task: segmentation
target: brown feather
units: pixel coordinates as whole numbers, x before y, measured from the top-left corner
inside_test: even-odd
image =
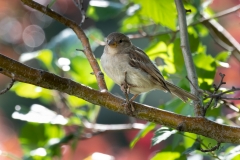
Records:
[[[136,47],[132,46],[131,49],[125,54],[128,54],[130,58],[130,60],[129,64],[133,67],[141,70],[145,72],[150,75],[154,82],[158,85],[160,84],[162,88],[171,93],[170,89],[167,86],[165,82],[164,78],[158,69],[152,62],[146,54],[145,52],[144,52],[140,49]]]

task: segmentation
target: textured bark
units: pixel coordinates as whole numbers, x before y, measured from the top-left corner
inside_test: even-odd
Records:
[[[91,103],[105,107],[113,111],[117,112],[131,116],[141,119],[160,124],[173,128],[186,132],[189,132],[205,136],[216,140],[219,142],[240,143],[240,128],[228,126],[216,123],[205,118],[201,117],[188,117],[180,115],[170,112],[159,109],[149,106],[136,103],[133,103],[136,110],[132,116],[122,105],[124,100],[113,95],[108,92],[104,91],[101,92],[83,85],[75,82],[69,79],[60,77],[54,74],[44,71],[36,69],[30,67],[20,63],[0,54],[0,67],[1,73],[12,78],[14,76],[15,80],[31,84],[45,88],[57,90],[83,99]]]

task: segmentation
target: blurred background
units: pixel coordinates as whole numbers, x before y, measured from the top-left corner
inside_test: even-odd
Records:
[[[68,71],[73,69],[72,75],[74,80],[90,86],[97,89],[94,77],[90,75],[91,70],[88,65],[84,70],[80,68],[88,63],[83,59],[84,55],[75,49],[81,49],[81,44],[72,31],[62,24],[51,18],[39,12],[24,5],[18,0],[4,1],[6,0],[0,0],[0,53],[15,60],[20,61],[32,67],[48,70],[64,77],[69,77]],[[18,158],[35,154],[26,148],[27,142],[24,145],[24,139],[28,136],[32,137],[44,134],[48,130],[47,126],[36,125],[27,123],[32,121],[13,113],[21,109],[21,113],[28,113],[33,104],[38,104],[43,106],[66,118],[84,110],[84,114],[79,113],[81,116],[85,114],[90,114],[98,119],[92,120],[89,115],[89,121],[95,121],[101,124],[123,124],[132,122],[145,123],[145,121],[132,119],[126,116],[108,110],[102,107],[90,105],[84,101],[73,99],[72,102],[67,102],[75,109],[67,109],[56,103],[59,100],[65,99],[70,100],[71,98],[61,94],[54,92],[45,91],[37,94],[30,92],[38,89],[28,85],[24,86],[17,84],[12,90],[0,96],[0,159],[4,160]],[[113,156],[118,160],[125,160],[129,159],[143,160],[150,159],[167,143],[172,143],[172,140],[165,141],[155,146],[151,147],[151,139],[154,133],[150,132],[143,138],[139,140],[132,150],[128,146],[140,130],[132,129],[130,130],[116,131],[112,131],[100,133],[90,138],[85,138],[80,141],[74,141],[74,148],[72,143],[62,143],[60,150],[63,160],[76,159],[83,159],[97,152]],[[83,7],[89,16],[81,26],[89,37],[95,55],[98,59],[103,51],[103,47],[104,38],[110,33],[116,31],[123,31],[123,24],[127,9],[129,4],[127,0],[114,0],[110,1],[92,0],[83,0]],[[225,87],[230,88],[233,86],[240,87],[240,68],[239,61],[233,56],[229,56],[226,61],[230,67],[218,67],[214,82],[219,82],[218,72],[227,73],[225,80],[227,83]],[[82,19],[81,12],[72,0],[57,0],[50,8],[61,15],[80,24]],[[240,34],[239,30],[240,24],[240,10],[231,14],[218,18],[218,22],[240,43]],[[160,91],[154,91],[139,98],[138,101],[154,106],[158,106],[165,103],[172,98],[170,94],[165,94]],[[225,1],[217,0],[213,0],[208,7],[216,13],[240,4],[239,0],[231,0]],[[202,44],[206,45],[208,54],[215,56],[220,52],[225,51],[212,38],[210,34],[201,39]],[[72,123],[68,125],[59,127],[56,130],[58,137],[62,137],[68,133],[81,132],[81,128],[76,127],[79,122],[75,119],[71,119]],[[149,47],[150,41],[148,37],[132,39],[133,43],[143,49]],[[119,87],[115,85],[107,78],[108,86],[113,94],[123,97]],[[0,88],[3,89],[9,84],[11,79],[5,76],[0,74]],[[46,6],[52,2],[49,0],[37,0],[37,2]],[[229,109],[222,109],[220,112],[225,114],[232,113]],[[98,108],[98,112],[89,113],[90,108]],[[70,68],[63,66],[69,66],[68,60],[74,57],[79,57],[71,61]],[[78,72],[81,72],[85,78],[78,76]],[[111,7],[107,7],[106,2],[111,2]],[[233,101],[235,105],[238,105],[239,101]],[[25,95],[21,96],[27,89],[28,91]],[[85,108],[78,106],[89,106]],[[53,54],[48,54],[50,50]],[[128,34],[135,33],[130,31]],[[240,94],[236,93],[236,97]]]

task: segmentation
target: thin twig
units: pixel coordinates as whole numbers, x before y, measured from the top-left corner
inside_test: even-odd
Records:
[[[102,73],[95,57],[91,49],[88,38],[84,32],[81,27],[74,22],[62,16],[50,9],[46,7],[31,0],[21,0],[24,4],[41,12],[49,16],[67,26],[71,28],[76,34],[82,43],[82,44],[84,47],[84,52],[93,70],[98,83],[99,89],[102,91],[106,91],[107,89],[106,83],[105,83],[103,74],[99,74],[100,72]]]
[[[222,92],[218,94],[217,95],[217,96],[221,96],[228,93],[236,91],[240,91],[240,88],[238,88],[232,87],[232,89]]]
[[[215,14],[216,15],[211,16],[207,18],[204,17],[199,20],[200,21],[194,22],[188,25],[189,26],[193,26],[207,21],[211,20],[215,18],[223,17],[224,16],[235,12],[239,10],[240,9],[240,5],[236,5],[238,6],[235,6],[220,12]],[[136,39],[148,37],[160,36],[161,35],[170,34],[176,32],[177,32],[180,30],[178,29],[174,31],[170,30],[163,32],[152,35],[147,35],[149,34],[144,35],[138,34],[133,34],[127,36],[131,39]]]
[[[179,134],[183,136],[198,142],[200,144],[206,148],[208,148],[208,146],[202,142],[201,138],[200,137],[194,138],[190,136],[185,134],[182,132],[177,132],[177,134]],[[214,152],[210,152],[210,154],[212,154],[213,158],[214,156],[215,158],[216,156],[218,160],[220,158],[218,157],[217,156],[217,155],[214,154]]]
[[[204,149],[200,148],[199,150],[203,152],[210,152],[218,150],[221,144],[220,142],[217,142],[217,144],[209,149]]]
[[[219,12],[214,15],[209,17],[210,18],[203,18],[198,21],[198,22],[190,24],[193,25],[198,24],[203,22],[211,20],[217,18],[222,17],[235,12],[239,10],[240,8],[240,3],[239,5],[232,7],[223,11]]]
[[[13,74],[10,84],[8,85],[9,86],[4,89],[0,91],[0,95],[4,94],[5,93],[11,89],[14,84],[15,81],[14,76]]]
[[[176,8],[177,6],[178,16],[179,28],[180,32],[181,44],[182,52],[187,70],[188,76],[193,85],[190,85],[191,93],[193,94],[200,99],[200,96],[198,92],[198,79],[195,67],[193,61],[189,43],[188,36],[186,18],[186,13],[183,4],[182,0],[175,0]],[[199,105],[200,101],[194,101],[194,107],[195,115],[198,116],[202,116],[203,114],[203,110],[200,104]],[[193,87],[194,86],[196,87]]]
[[[81,23],[79,24],[80,26],[84,23],[86,18],[86,14],[83,6],[83,0],[73,0],[74,3],[78,8],[81,12],[82,20],[81,18]]]
[[[225,76],[225,74],[219,73],[219,74],[221,78],[221,79],[218,85],[216,86],[215,84],[213,85],[214,89],[213,93],[211,93],[211,95],[206,97],[206,98],[211,97],[210,101],[204,106],[203,110],[204,110],[203,114],[205,117],[206,113],[206,112],[211,105],[214,99],[215,101],[214,107],[215,106],[216,106],[219,99],[219,96],[217,97],[212,96],[215,95],[218,91],[221,86],[222,85],[227,83],[223,81],[223,80]]]
[[[194,86],[194,85],[188,77],[187,75],[186,78],[192,86],[193,87],[197,90],[198,90],[198,87]]]
[[[228,97],[220,97],[221,99],[230,100],[240,100],[240,98],[236,98]]]
[[[107,131],[115,131],[126,130],[135,129],[139,130],[144,129],[146,125],[141,123],[125,124],[116,124],[112,125],[98,124],[93,124],[87,121],[84,121],[83,123],[85,128],[86,128],[96,131],[102,131],[100,132]]]

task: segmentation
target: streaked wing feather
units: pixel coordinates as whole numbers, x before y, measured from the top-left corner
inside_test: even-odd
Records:
[[[163,88],[167,90],[167,91],[171,93],[171,92],[167,86],[165,82],[164,78],[160,72],[155,65],[154,65],[146,54],[145,52],[144,52],[140,49],[136,47],[132,47],[127,53],[128,54],[130,58],[130,62],[129,62],[131,66],[135,68],[140,69],[150,75],[153,80],[154,80],[156,84],[160,84],[162,87]]]

